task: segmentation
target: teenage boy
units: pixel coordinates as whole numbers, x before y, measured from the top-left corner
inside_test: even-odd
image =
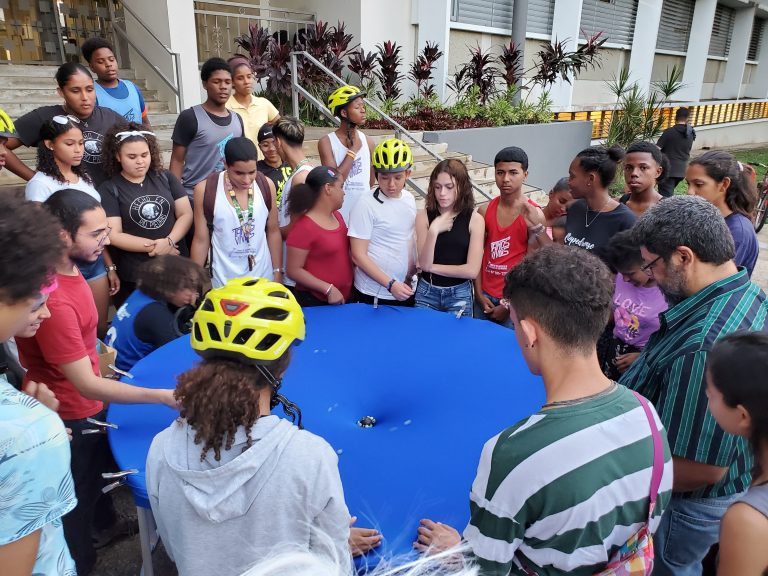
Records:
[[[364,194],[354,206],[350,219],[349,232],[352,259],[355,265],[353,296],[355,302],[370,304],[380,303],[398,306],[414,306],[414,291],[410,283],[409,275],[413,273],[414,253],[414,236],[416,209],[414,196],[403,189],[410,174],[413,160],[411,150],[405,142],[394,137],[377,144],[373,156],[373,163],[379,187],[372,193]]]
[[[524,150],[515,146],[505,148],[498,152],[494,160],[495,180],[501,195],[477,210],[485,222],[485,240],[481,271],[474,281],[475,291],[475,318],[485,318],[511,328],[512,324],[507,308],[501,304],[505,276],[528,252],[549,241],[545,228],[546,220],[543,211],[523,194],[522,187],[528,175],[528,157]]]
[[[501,432],[485,444],[470,493],[470,520],[463,534],[484,575],[531,574],[564,575],[591,575],[604,570],[609,559],[648,521],[652,478],[659,479],[658,495],[649,528],[653,534],[670,499],[672,484],[672,459],[663,428],[653,407],[602,374],[597,358],[596,344],[609,318],[614,279],[605,264],[586,250],[550,244],[527,257],[508,273],[503,294],[508,301],[518,343],[530,371],[542,377],[547,401],[541,410]],[[459,544],[460,536],[452,527],[422,519],[416,548],[440,550]],[[664,463],[654,470],[655,444]]]
[[[4,574],[74,574],[75,565],[68,551],[60,519],[76,506],[76,501],[70,471],[70,448],[64,425],[57,414],[14,388],[2,374],[0,378],[0,442],[3,480],[0,484],[2,515],[0,535],[0,563]],[[35,308],[42,304],[41,286],[49,283],[62,249],[56,220],[38,205],[16,199],[11,194],[1,194],[0,199],[0,245],[6,248],[0,253],[0,343],[4,343],[15,334],[23,333]],[[4,112],[0,109],[0,161],[3,154],[5,138],[14,136],[13,124]]]
[[[211,175],[196,186],[194,197],[194,210],[195,226],[191,257],[199,266],[204,266],[210,250],[211,269],[214,289],[223,286],[231,279],[245,276],[265,278],[282,282],[282,238],[279,230],[274,184],[257,171],[257,153],[255,143],[244,137],[232,138],[225,146],[225,170]]]
[[[142,123],[146,129],[150,128],[148,117],[148,109],[140,89],[131,81],[118,79],[118,64],[112,45],[103,38],[93,37],[85,41],[81,48],[82,54],[92,72],[98,77],[95,86],[98,106],[109,108],[121,115],[129,122]]]
[[[257,169],[274,183],[276,191],[277,205],[280,206],[284,186],[291,174],[292,169],[281,157],[278,151],[275,137],[273,131],[273,125],[269,123],[265,123],[259,130],[257,136],[258,148],[263,159],[258,160],[257,165]]]
[[[176,407],[173,390],[139,388],[100,376],[96,334],[97,312],[91,292],[75,263],[95,261],[108,243],[109,230],[106,214],[97,201],[83,191],[64,189],[53,194],[44,204],[59,221],[59,236],[64,248],[55,267],[58,288],[51,294],[47,303],[52,317],[44,322],[33,338],[17,338],[21,364],[28,369],[27,380],[46,383],[60,400],[59,413],[66,426],[72,430],[71,455],[71,470],[78,504],[63,520],[65,537],[80,576],[89,574],[97,560],[91,537],[91,529],[103,481],[101,477],[110,458],[106,434],[83,434],[83,430],[96,428],[87,419],[106,420],[105,403],[160,403]],[[104,504],[101,530],[116,520],[111,506]],[[34,225],[26,233],[40,228]]]
[[[201,78],[203,86],[207,93],[207,98],[204,103],[182,111],[176,122],[172,136],[173,145],[169,169],[180,180],[191,198],[196,185],[207,178],[211,174],[221,172],[224,168],[224,147],[230,139],[244,136],[243,121],[237,113],[229,111],[226,106],[232,91],[232,73],[229,65],[222,58],[211,58],[204,63],[201,69]]]
[[[365,93],[355,86],[342,86],[331,93],[328,98],[328,108],[340,121],[340,126],[334,131],[322,137],[318,143],[318,147],[321,164],[337,169],[344,179],[344,202],[339,212],[348,224],[351,212],[358,199],[370,191],[376,181],[371,161],[371,155],[374,148],[373,140],[356,128],[365,122],[366,111],[363,100]]]

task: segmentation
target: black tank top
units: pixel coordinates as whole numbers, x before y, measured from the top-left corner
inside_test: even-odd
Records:
[[[465,211],[456,216],[454,223],[450,231],[439,234],[436,241],[433,262],[437,264],[450,265],[464,265],[467,261],[470,240],[469,225],[473,211]],[[434,286],[447,287],[456,286],[467,281],[463,278],[449,277],[431,273],[423,274],[424,279]],[[439,212],[427,211],[429,225],[439,216]]]

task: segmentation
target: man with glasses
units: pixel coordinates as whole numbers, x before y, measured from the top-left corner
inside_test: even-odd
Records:
[[[718,541],[720,519],[727,508],[750,484],[752,456],[746,439],[725,433],[716,423],[707,408],[705,369],[708,354],[716,340],[727,334],[741,330],[764,331],[768,304],[762,290],[751,282],[744,268],[738,269],[733,261],[735,249],[732,237],[719,211],[704,199],[692,196],[677,196],[653,206],[638,221],[633,229],[634,240],[641,248],[644,264],[642,269],[654,278],[668,300],[670,308],[660,316],[660,328],[650,339],[644,351],[621,378],[620,383],[642,394],[654,403],[666,429],[674,460],[673,498],[656,535],[656,564],[653,576],[686,576],[702,574],[701,563],[711,546]]]
[[[56,267],[57,290],[52,293],[47,303],[51,316],[40,328],[34,337],[17,339],[21,363],[28,370],[27,379],[48,384],[60,401],[59,413],[66,426],[72,430],[71,469],[78,506],[63,519],[65,537],[80,576],[86,575],[92,570],[96,557],[91,534],[92,524],[98,529],[110,529],[115,525],[116,517],[108,499],[96,507],[103,481],[101,476],[111,459],[106,437],[89,419],[104,421],[106,414],[103,402],[128,403],[162,403],[172,407],[176,405],[172,390],[145,389],[100,377],[96,335],[97,313],[90,289],[75,264],[95,261],[108,243],[110,230],[105,212],[96,200],[80,190],[64,189],[53,194],[44,204],[61,223],[60,236],[66,249]]]

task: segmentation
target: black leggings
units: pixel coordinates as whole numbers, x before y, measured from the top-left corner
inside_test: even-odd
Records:
[[[415,303],[415,295],[404,301],[400,301],[395,299],[387,299],[379,297],[378,300],[378,304],[383,305],[403,307],[413,307]],[[376,299],[375,297],[362,293],[355,287],[353,287],[352,302],[373,305]]]

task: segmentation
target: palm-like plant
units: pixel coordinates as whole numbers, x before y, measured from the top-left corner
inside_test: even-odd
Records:
[[[498,71],[494,66],[494,60],[489,50],[485,51],[478,45],[469,48],[470,60],[462,66],[463,75],[467,80],[470,86],[477,86],[478,90],[478,96],[482,104],[486,104],[496,91],[496,81],[499,75]]]
[[[250,59],[251,66],[254,76],[257,81],[266,77],[270,58],[269,53],[271,36],[267,28],[260,26],[257,22],[249,23],[249,32],[234,39],[235,44],[247,52]]]
[[[411,65],[408,75],[416,84],[418,96],[423,99],[427,99],[435,96],[435,86],[430,81],[438,59],[442,57],[443,53],[439,49],[438,44],[427,42],[415,61]]]
[[[377,44],[377,61],[379,69],[375,74],[381,86],[380,99],[383,100],[390,99],[394,101],[398,100],[402,93],[398,83],[404,78],[400,73],[399,69],[402,63],[402,58],[400,55],[401,47],[396,44],[396,42],[387,41],[382,44]]]
[[[369,94],[373,94],[375,90],[376,77],[375,76],[377,64],[377,55],[373,52],[366,53],[362,47],[358,47],[351,51],[348,60],[347,66],[351,72],[358,75],[361,89]]]

